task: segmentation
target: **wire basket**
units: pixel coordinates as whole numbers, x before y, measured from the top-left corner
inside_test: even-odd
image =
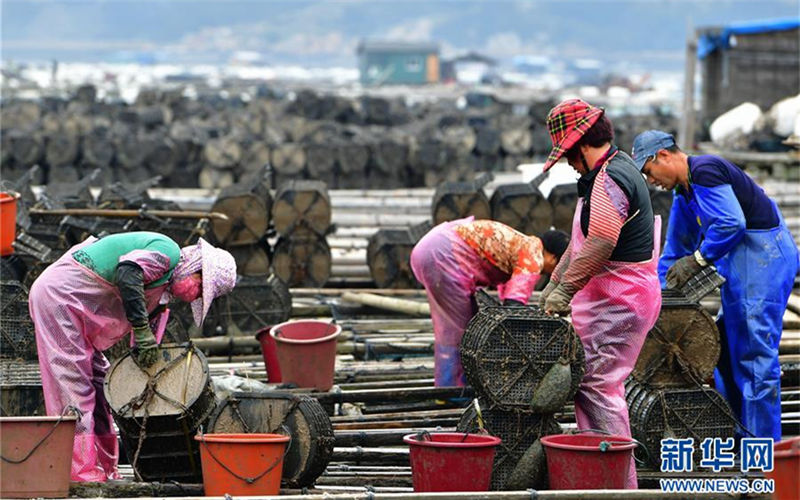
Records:
[[[292,304],[291,297],[288,287],[274,275],[268,276],[238,276],[236,285],[233,290],[220,301],[220,307],[217,311],[222,315],[222,323],[229,330],[235,326],[244,334],[254,334],[263,328],[287,321],[290,317]]]
[[[711,377],[720,355],[720,337],[718,329],[712,317],[696,302],[677,298],[668,291],[663,291],[662,308],[657,322],[648,333],[632,373],[636,380],[654,387],[680,386],[684,387],[702,383]]]
[[[707,295],[723,285],[726,281],[716,270],[715,266],[706,266],[688,280],[680,290],[683,296],[689,301],[694,302],[698,302]]]
[[[501,443],[497,449],[495,456],[491,484],[491,490],[504,490],[508,477],[516,466],[525,451],[538,439],[542,436],[562,433],[561,427],[551,415],[544,415],[511,411],[506,411],[490,405],[483,400],[479,400],[483,427],[491,435],[501,439]],[[457,427],[458,432],[474,432],[480,429],[478,414],[473,403],[463,412]]]
[[[0,364],[0,416],[42,416],[46,415],[39,365],[37,362],[27,362],[16,360],[1,359]]]
[[[0,356],[7,358],[33,361],[38,359],[37,352],[34,326],[29,314],[28,303],[28,289],[18,281],[12,280],[0,281]]]
[[[308,487],[325,471],[333,453],[335,437],[331,421],[324,409],[316,399],[306,396],[276,392],[254,392],[252,393],[235,393],[219,404],[218,408],[209,420],[209,432],[218,433],[270,433],[289,434],[293,438],[285,455],[281,482],[287,487]]]
[[[461,359],[467,379],[478,395],[495,407],[512,411],[532,412],[530,405],[535,390],[549,369],[560,360],[569,361],[571,371],[571,385],[567,400],[573,398],[584,373],[585,356],[581,340],[567,321],[545,315],[538,307],[517,307],[483,306],[468,325],[461,342]]]
[[[694,438],[695,448],[693,458],[696,463],[701,459],[699,443],[706,438],[732,438],[736,429],[736,421],[728,404],[720,394],[709,387],[656,389],[650,388],[629,378],[626,384],[626,398],[628,405],[632,436],[643,444],[647,452],[642,458],[648,461],[656,469],[660,468],[661,440],[667,438]]]

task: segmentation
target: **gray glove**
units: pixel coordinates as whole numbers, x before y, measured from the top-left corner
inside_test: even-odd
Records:
[[[545,302],[544,311],[549,314],[555,314],[564,316],[569,315],[571,311],[571,307],[570,305],[573,295],[566,290],[564,286],[558,284],[552,292],[548,296]]]
[[[539,307],[544,310],[545,304],[548,297],[553,291],[558,284],[551,279],[546,286],[540,295],[539,300]]]
[[[673,289],[682,287],[696,274],[702,270],[703,266],[699,263],[694,255],[688,255],[676,261],[668,270],[665,277],[667,288]]]
[[[138,365],[147,369],[154,364],[158,358],[159,347],[151,330],[148,324],[133,328],[135,343],[135,354]]]

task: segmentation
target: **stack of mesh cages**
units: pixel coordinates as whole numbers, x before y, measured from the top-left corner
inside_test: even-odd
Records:
[[[560,361],[568,361],[570,372],[570,389],[564,403],[572,399],[583,376],[585,358],[582,343],[569,323],[562,319],[546,316],[537,306],[501,307],[479,292],[480,309],[468,325],[461,342],[461,357],[467,379],[476,392],[478,408],[473,403],[464,413],[457,427],[460,432],[473,432],[481,427],[503,441],[496,451],[491,484],[491,490],[504,490],[509,476],[526,450],[541,436],[560,433],[561,429],[552,414],[535,413],[531,407],[531,400],[548,370]]]
[[[660,469],[661,440],[669,438],[681,439],[693,438],[695,446],[694,461],[700,461],[700,443],[707,438],[733,438],[738,424],[729,405],[719,393],[707,384],[712,378],[720,353],[719,331],[713,318],[699,303],[700,299],[725,282],[710,265],[679,290],[663,290],[662,295],[662,308],[657,322],[648,334],[631,375],[624,386],[629,412],[631,431],[634,438],[641,442],[644,448],[636,450],[636,456],[656,469]]]
[[[0,284],[0,357],[7,359],[27,361],[37,361],[37,350],[33,323],[30,316],[28,306],[28,288],[17,280],[9,280],[1,279]]]
[[[19,280],[24,277],[25,265],[16,254],[2,258],[0,269],[0,416],[40,416],[45,414],[43,394],[39,371],[36,342],[34,328],[28,309],[28,287]]]

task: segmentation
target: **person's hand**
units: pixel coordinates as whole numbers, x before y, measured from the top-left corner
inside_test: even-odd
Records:
[[[541,309],[545,309],[545,304],[548,297],[553,291],[558,284],[551,279],[541,293],[539,299],[539,306]]]
[[[505,299],[503,302],[503,306],[508,307],[523,307],[526,305],[522,302],[514,299]]]
[[[571,310],[570,303],[572,299],[572,295],[565,290],[564,287],[559,284],[547,295],[543,309],[548,314],[565,316],[570,314]]]
[[[688,255],[676,261],[668,270],[665,277],[667,288],[671,289],[683,287],[689,280],[693,276],[702,270],[703,266],[699,263],[694,255]]]
[[[149,326],[147,324],[133,328],[135,343],[135,354],[138,365],[145,368],[149,368],[157,361],[159,348],[154,336]]]

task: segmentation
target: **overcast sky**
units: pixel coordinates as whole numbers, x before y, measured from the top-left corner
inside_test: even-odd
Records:
[[[358,41],[365,38],[381,38],[438,41],[445,56],[474,49],[506,61],[515,55],[543,55],[566,58],[588,57],[610,62],[625,61],[654,68],[681,65],[688,27],[716,25],[798,15],[798,0],[733,1],[729,0],[562,0],[403,1],[361,0],[315,1],[170,0],[102,1],[63,0],[40,1],[2,0],[2,60],[126,61],[135,59],[169,62],[227,62],[237,52],[250,51],[267,63],[292,63],[318,66],[353,65]]]

